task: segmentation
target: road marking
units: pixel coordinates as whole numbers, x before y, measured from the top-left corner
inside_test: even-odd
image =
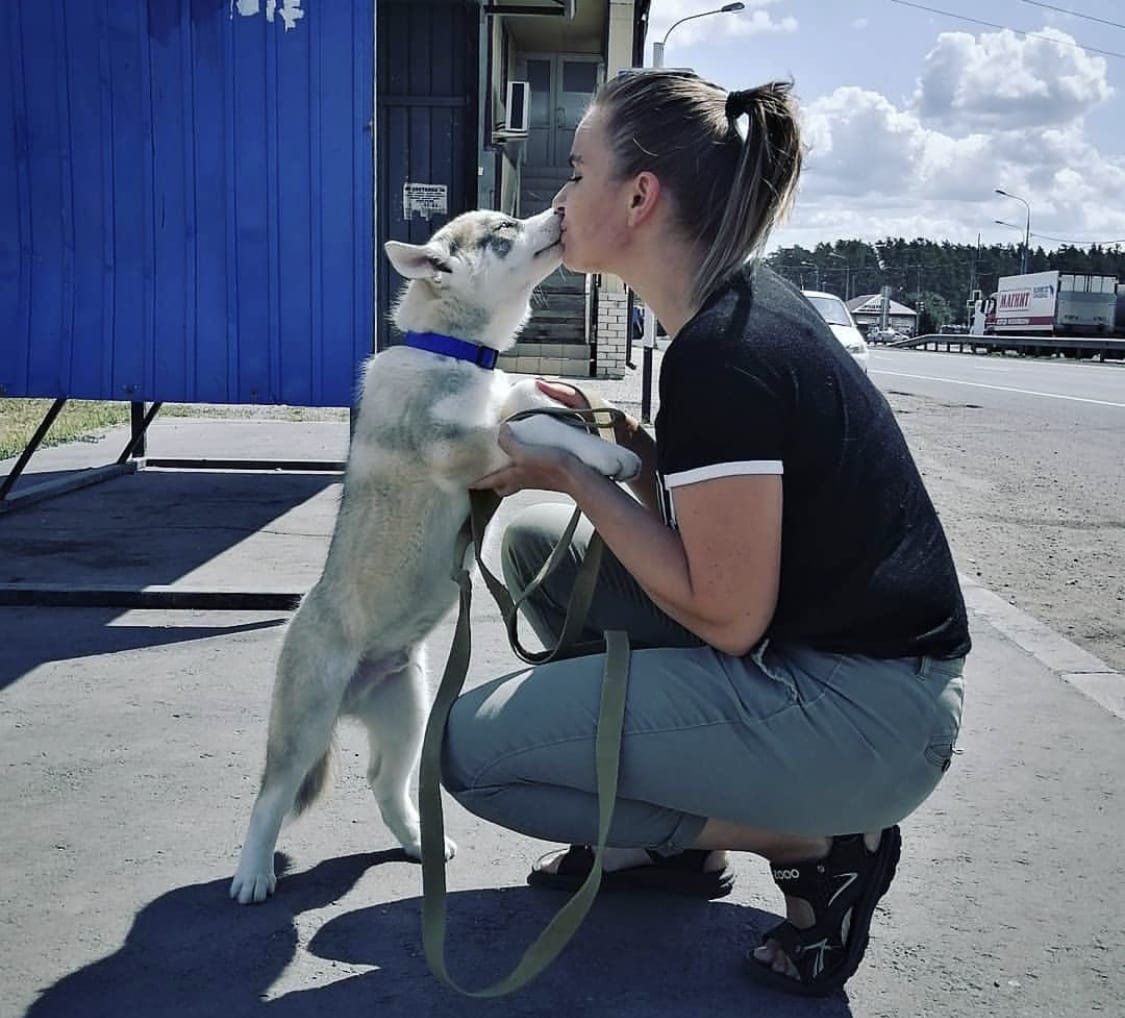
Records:
[[[929,380],[999,391],[1092,404],[1125,409],[1125,403],[1079,397],[984,383],[965,381],[957,379],[889,371],[877,368],[872,368],[872,373],[922,380]]]

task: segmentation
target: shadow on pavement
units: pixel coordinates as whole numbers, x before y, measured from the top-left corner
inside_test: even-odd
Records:
[[[271,529],[271,524],[340,481],[336,474],[271,473],[267,474],[146,470],[0,516],[0,582],[66,588],[171,585],[223,555],[223,564],[210,566],[207,575],[217,577],[216,589],[306,589],[316,577],[334,520],[335,506],[329,502]],[[279,624],[282,620],[227,627],[129,627],[110,624],[124,612],[119,608],[62,609],[3,608],[5,628],[22,633],[22,639],[0,645],[0,691],[41,663],[192,640]]]
[[[403,858],[399,851],[338,857],[286,878],[277,895],[262,906],[238,907],[226,896],[230,878],[171,890],[140,910],[120,950],[67,976],[43,991],[25,1018],[120,1018],[127,1015],[160,1015],[169,1018],[239,1018],[244,1015],[313,1018],[327,1015],[446,1016],[502,1015],[507,1018],[561,1014],[639,1018],[761,1013],[773,1016],[847,1016],[852,1013],[844,995],[814,1002],[779,996],[752,985],[743,972],[742,953],[776,917],[746,906],[659,896],[608,896],[601,899],[570,946],[546,973],[516,995],[487,1002],[460,997],[437,983],[428,971],[420,943],[420,898],[413,897],[341,913],[317,930],[304,950],[299,946],[297,916],[327,906],[345,894],[369,868]],[[484,986],[507,973],[564,899],[520,887],[459,892],[450,895],[447,954],[455,978],[472,987]],[[289,983],[306,971],[309,985],[266,999],[280,975]],[[325,961],[343,966],[338,980],[325,982]]]
[[[2,616],[11,632],[21,631],[24,638],[0,642],[0,691],[19,680],[41,664],[199,640],[221,635],[229,635],[282,626],[290,619],[287,614],[276,618],[238,624],[197,626],[142,625],[134,626],[111,624],[123,613],[117,609],[64,609],[4,608]],[[38,629],[42,630],[38,636],[31,635]]]
[[[17,582],[93,584],[171,584],[246,539],[269,529],[269,524],[340,480],[337,474],[249,473],[206,471],[168,471],[149,469],[38,503],[0,517],[0,538],[5,550],[0,566],[0,583]],[[323,523],[324,533],[293,536],[326,538],[333,521]]]
[[[87,474],[93,475],[95,471],[110,465],[111,461],[96,467],[86,467],[71,469],[47,470],[22,473],[13,484],[9,497],[17,495],[41,484],[47,484],[67,479],[79,478]],[[7,470],[0,465],[0,482],[5,481],[7,474]],[[118,478],[107,478],[103,483],[109,483]],[[18,511],[27,511],[25,508]]]

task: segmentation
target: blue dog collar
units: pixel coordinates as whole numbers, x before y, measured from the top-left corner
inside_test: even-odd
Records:
[[[495,349],[453,337],[429,332],[422,333],[414,332],[406,332],[403,345],[468,362],[490,371],[495,367],[499,354]]]

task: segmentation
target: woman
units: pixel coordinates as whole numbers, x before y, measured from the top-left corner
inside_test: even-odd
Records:
[[[927,798],[948,766],[960,723],[963,661],[970,645],[964,607],[945,536],[890,409],[801,295],[756,260],[774,223],[787,208],[799,174],[802,150],[787,85],[729,93],[688,73],[660,71],[618,78],[600,92],[574,135],[570,179],[556,198],[566,265],[576,271],[616,273],[635,289],[673,338],[663,360],[655,441],[631,419],[617,436],[642,456],[644,467],[630,494],[566,455],[501,438],[513,465],[477,483],[505,495],[528,487],[571,495],[608,545],[587,634],[624,627],[634,640],[621,774],[603,888],[653,886],[714,897],[730,891],[729,849],[761,854],[786,897],[787,917],[748,958],[750,974],[783,990],[821,996],[843,985],[861,961],[874,908],[893,878],[901,841],[897,823]],[[494,681],[461,696],[450,716],[443,771],[449,791],[473,813],[532,836],[575,843],[535,863],[532,885],[576,887],[588,872],[597,824],[593,743],[603,659],[591,656],[551,664]],[[505,532],[503,559],[508,586],[522,590],[558,539],[569,510],[550,504],[522,513]],[[576,542],[570,561],[533,600],[527,616],[544,642],[556,638],[589,529]],[[563,404],[584,404],[571,386],[540,383]]]

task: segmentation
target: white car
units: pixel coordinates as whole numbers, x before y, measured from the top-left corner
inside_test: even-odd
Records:
[[[867,343],[857,327],[845,303],[836,295],[824,292],[803,290],[802,293],[818,312],[828,325],[832,332],[866,374],[868,370],[869,352]]]

